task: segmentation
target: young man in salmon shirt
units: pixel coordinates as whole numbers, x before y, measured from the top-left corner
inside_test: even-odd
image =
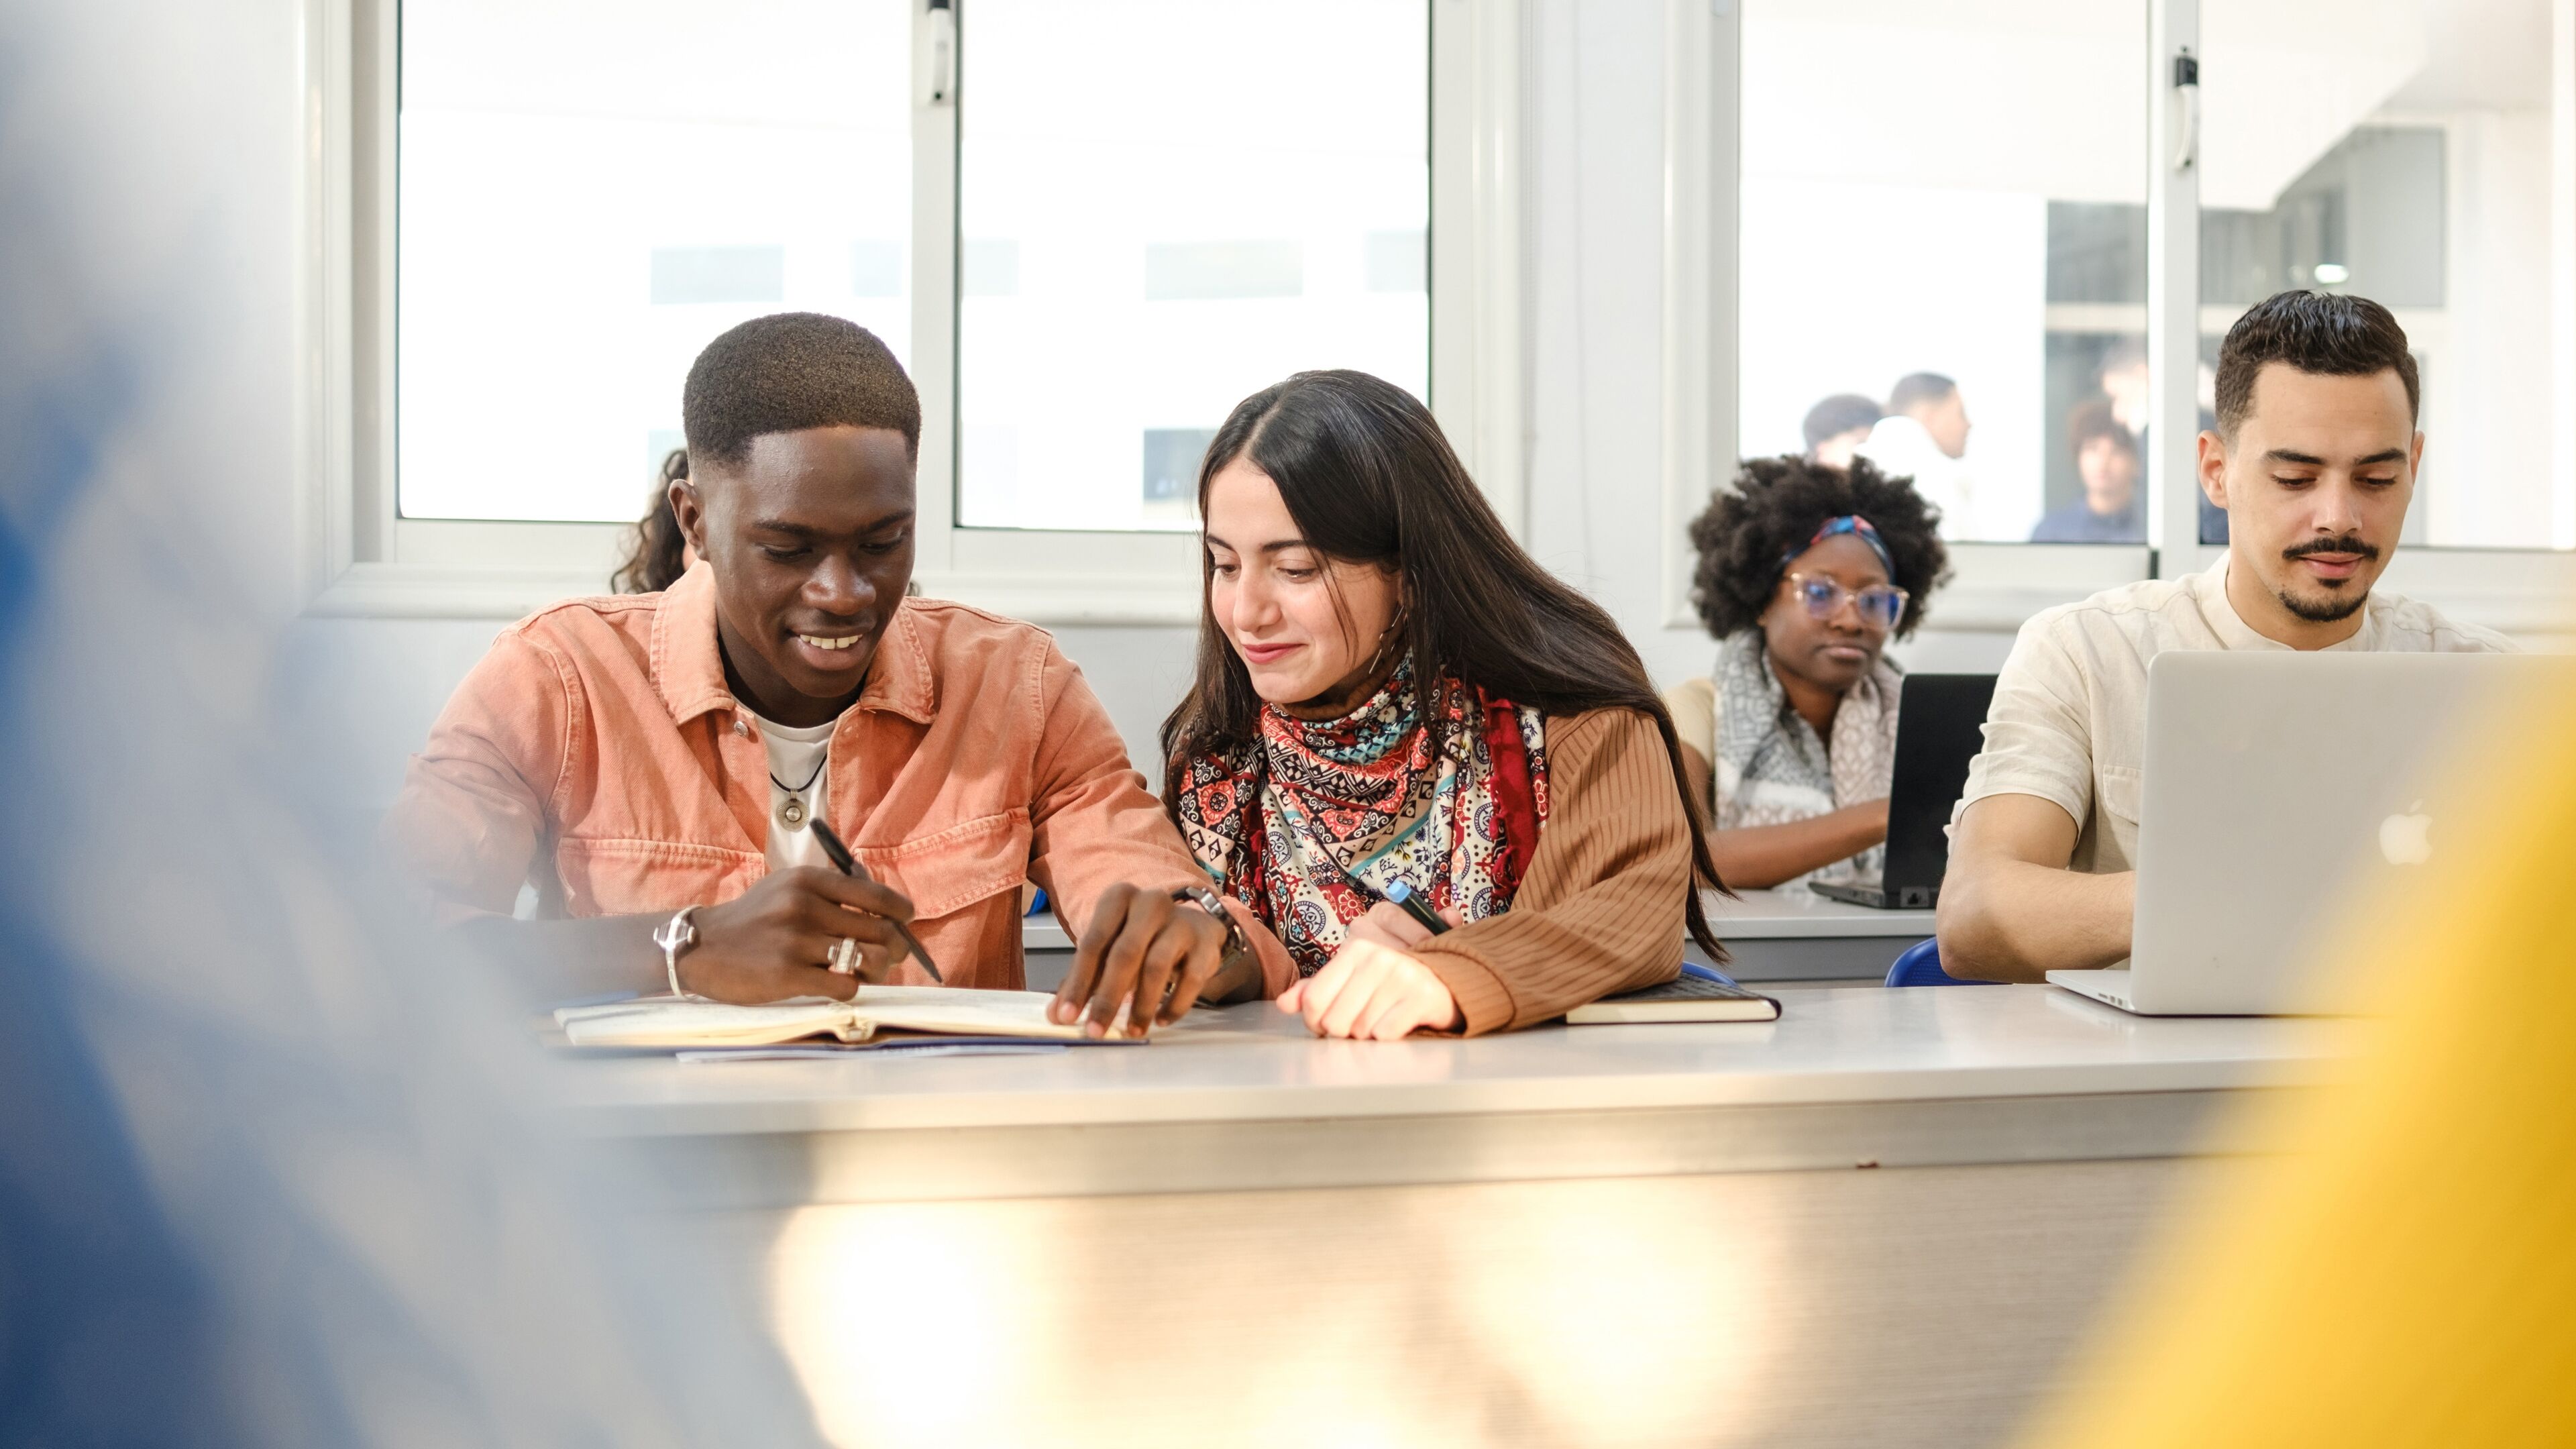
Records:
[[[1045,886],[1076,939],[1087,999],[1058,1005],[1101,1035],[1122,1015],[1134,1035],[1205,1000],[1245,999],[1294,976],[1284,952],[1263,928],[1230,914],[1137,774],[1097,697],[1042,630],[956,604],[911,598],[920,402],[892,353],[855,323],[815,314],[779,314],[742,324],[714,340],[693,364],[683,396],[690,469],[667,496],[698,561],[664,593],[564,601],[509,628],[456,691],[411,770],[386,826],[390,845],[440,917],[517,960],[550,992],[674,989],[732,1003],[853,994],[861,981],[929,981],[895,923],[908,925],[955,986],[1022,987],[1019,921],[1023,880]],[[813,828],[818,818],[849,845],[863,873],[834,870]],[[537,887],[541,920],[511,919],[523,882]]]

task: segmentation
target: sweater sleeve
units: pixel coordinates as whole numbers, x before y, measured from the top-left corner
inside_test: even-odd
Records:
[[[1446,933],[1414,951],[1457,997],[1469,1035],[1542,1023],[1599,997],[1672,980],[1679,972],[1691,863],[1689,827],[1668,755],[1650,717],[1631,710],[1605,710],[1547,720],[1550,811],[1529,869],[1510,910]]]

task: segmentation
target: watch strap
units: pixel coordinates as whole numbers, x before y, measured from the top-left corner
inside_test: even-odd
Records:
[[[672,995],[683,1000],[692,999],[693,995],[681,986],[677,970],[679,954],[697,945],[699,937],[692,917],[699,906],[694,904],[682,908],[662,927],[654,933],[653,939],[665,956],[667,984]]]
[[[1207,886],[1186,886],[1173,889],[1170,895],[1175,902],[1195,904],[1215,918],[1225,931],[1225,944],[1220,963],[1220,971],[1240,957],[1252,953],[1251,943],[1221,895]]]

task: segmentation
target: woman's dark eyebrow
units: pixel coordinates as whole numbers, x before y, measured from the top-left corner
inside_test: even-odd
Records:
[[[1262,544],[1252,552],[1268,555],[1293,548],[1310,547],[1303,538],[1291,538]],[[1205,541],[1210,544],[1234,552],[1245,552],[1210,532],[1204,535]]]

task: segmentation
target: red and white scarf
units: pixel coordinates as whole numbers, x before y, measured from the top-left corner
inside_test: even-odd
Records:
[[[1444,676],[1432,681],[1427,708],[1408,661],[1367,701],[1335,720],[1304,722],[1264,705],[1255,742],[1223,754],[1203,754],[1186,760],[1174,804],[1186,841],[1219,889],[1247,903],[1286,945],[1302,975],[1321,970],[1345,939],[1346,929],[1398,879],[1470,921],[1505,912],[1526,872],[1548,809],[1543,716]]]

